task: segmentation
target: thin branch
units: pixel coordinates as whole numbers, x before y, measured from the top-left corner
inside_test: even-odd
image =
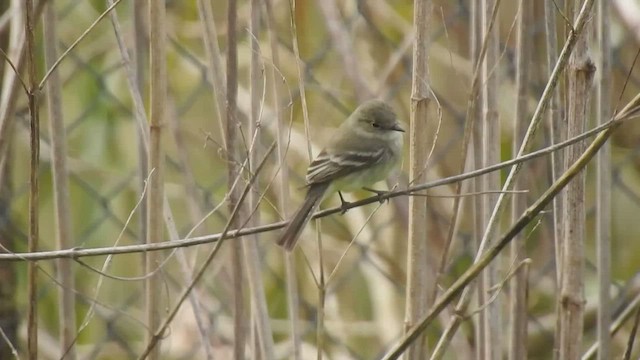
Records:
[[[268,309],[264,283],[262,277],[262,261],[258,246],[258,233],[242,239],[248,287],[250,294],[252,323],[255,328],[256,341],[252,341],[260,347],[254,347],[253,355],[256,359],[260,357],[266,360],[271,360],[275,359],[273,338]],[[258,0],[251,0],[250,13],[251,54],[250,67],[250,90],[251,110],[250,115],[247,119],[247,128],[249,133],[254,135],[254,141],[248,154],[250,173],[258,164],[262,148],[261,111],[265,97],[266,81],[264,64],[261,60],[262,56],[257,36],[260,31],[260,18],[262,6],[262,2]],[[250,192],[245,206],[252,210],[259,205],[259,184],[257,181]],[[248,225],[253,226],[260,224],[260,212],[250,213],[246,219]]]
[[[570,32],[559,58],[549,79],[536,108],[516,156],[521,157],[529,147],[535,133],[562,73],[566,67],[570,55],[574,48],[590,17],[590,10],[595,0],[585,0],[582,8],[575,22],[575,26]],[[502,210],[507,193],[501,193],[499,196],[490,218],[484,230],[484,233],[476,257],[476,261],[481,255],[488,244],[489,240],[493,238],[496,230],[498,217]],[[510,171],[504,183],[503,189],[505,191],[512,189],[515,179],[521,168],[521,163],[517,163]],[[457,306],[458,311],[462,311],[469,305],[471,290],[466,288]],[[445,331],[446,337],[450,338],[460,325],[460,318],[452,318],[449,326]]]
[[[266,151],[262,160],[256,169],[254,175],[250,178],[240,196],[220,236],[221,241],[217,242],[215,247],[211,250],[207,257],[195,275],[192,282],[183,292],[177,300],[175,305],[170,312],[147,345],[144,351],[139,357],[140,360],[145,359],[148,354],[156,345],[159,340],[163,337],[165,332],[177,314],[181,306],[202,277],[220,249],[230,231],[231,225],[236,222],[236,219],[239,214],[239,210],[245,198],[270,155],[276,147],[274,142]]]
[[[55,62],[49,69],[42,79],[38,85],[38,89],[41,90],[51,74],[74,48],[93,30],[102,19],[108,15],[110,11],[114,9],[122,0],[115,0],[115,2],[104,11],[70,46],[63,53]]]
[[[0,261],[33,261],[48,260],[60,258],[77,258],[81,257],[136,253],[148,251],[155,251],[192,246],[220,241],[222,239],[231,239],[252,234],[277,230],[286,226],[287,221],[278,222],[249,228],[229,230],[226,234],[219,233],[197,237],[138,245],[129,245],[113,247],[101,247],[84,249],[79,247],[71,249],[48,251],[16,253],[5,248],[1,248],[5,253],[0,253]],[[413,186],[405,189],[392,191],[350,203],[344,207],[336,207],[320,211],[314,214],[312,218],[320,218],[340,213],[345,209],[347,210],[401,196],[409,196],[422,191],[440,186],[452,184],[521,163],[549,154],[599,133],[605,131],[619,122],[627,120],[624,116],[616,118],[581,135],[561,143],[544,148],[521,157],[512,159],[489,167]],[[636,101],[640,103],[640,97]]]
[[[640,293],[632,300],[631,300],[612,323],[608,331],[610,337],[616,335],[622,327],[640,308]],[[596,342],[588,349],[582,357],[582,360],[589,360],[595,357],[597,351],[598,351],[600,343]]]
[[[640,309],[638,309],[634,318],[632,329],[629,335],[626,348],[623,356],[623,360],[630,360],[633,350],[634,343],[636,338],[636,336],[640,322]]]
[[[358,62],[353,51],[354,46],[350,32],[346,29],[339,16],[339,11],[337,7],[336,0],[323,0],[316,3],[324,17],[331,40],[341,58],[346,75],[354,86],[354,91],[359,102],[362,102],[372,97],[372,94],[369,88],[359,70]]]
[[[13,71],[15,75],[20,82],[25,92],[28,92],[28,87],[26,83],[23,78],[22,78],[18,69],[11,59],[5,52],[1,47],[0,49],[0,54],[2,54],[3,59],[7,62]]]
[[[487,249],[468,270],[451,285],[435,303],[429,312],[411,332],[405,336],[382,358],[388,360],[399,358],[413,342],[417,340],[421,335],[434,320],[438,314],[453,302],[462,291],[473,281],[488,264],[494,260],[511,241],[518,234],[545,209],[556,195],[580,173],[596,154],[601,147],[609,138],[620,122],[616,121],[614,126],[599,134],[578,160],[532,205],[526,210],[504,235],[500,237],[496,244]]]
[[[281,100],[279,81],[276,81],[276,69],[280,69],[280,63],[277,39],[275,32],[276,27],[272,6],[272,0],[265,0],[265,4],[267,20],[266,24],[272,57],[271,78],[276,124],[277,150],[278,160],[277,165],[280,170],[280,186],[278,194],[278,207],[279,211],[287,220],[291,214],[289,203],[290,199],[289,186],[289,176],[285,158],[287,141],[290,134],[285,134],[285,122],[280,108]],[[291,359],[296,360],[301,359],[301,343],[299,325],[298,305],[299,297],[296,279],[296,266],[292,252],[283,251],[284,256],[286,283],[287,308],[290,325],[290,334],[292,346],[292,350]],[[280,74],[284,83],[285,78]]]

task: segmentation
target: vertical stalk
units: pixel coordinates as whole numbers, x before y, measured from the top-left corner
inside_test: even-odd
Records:
[[[4,324],[3,329],[10,343],[3,342],[0,346],[0,358],[13,358],[12,350],[17,344],[18,334],[18,326],[21,322],[17,307],[16,291],[17,287],[16,276],[17,263],[3,262],[0,266],[0,317]],[[11,67],[5,64],[2,74],[2,82],[0,92],[0,138],[11,139],[14,108],[16,104],[16,99],[20,85],[17,75]],[[13,0],[8,6],[7,11],[11,11],[16,14],[10,23],[10,35],[7,41],[8,46],[4,47],[5,51],[16,67],[20,69],[24,67],[24,54],[25,40],[23,35],[24,21],[23,0]],[[0,143],[0,218],[8,219],[9,214],[11,195],[11,168],[9,160],[10,147],[7,140],[4,147]],[[0,227],[0,245],[7,249],[15,249],[15,238],[9,229],[11,223],[4,221]]]
[[[166,45],[165,22],[166,9],[164,1],[158,0],[150,0],[149,5],[150,37],[150,87],[151,99],[149,129],[149,171],[154,173],[149,177],[147,199],[148,212],[147,223],[147,244],[163,240],[163,207],[164,203],[163,164],[162,130],[165,125],[167,84],[166,73]],[[160,324],[161,286],[159,274],[153,274],[146,280],[146,288],[147,324],[150,330],[148,341],[151,341],[154,333]],[[150,274],[159,265],[159,253],[150,251],[146,256],[146,273]],[[150,352],[148,358],[152,360],[160,358],[160,347],[158,343]]]
[[[528,97],[530,57],[531,39],[529,35],[530,29],[532,6],[530,1],[520,0],[519,5],[518,18],[516,60],[516,83],[517,99],[515,112],[513,142],[512,151],[516,154],[521,145],[526,132],[526,123]],[[518,360],[527,358],[527,312],[526,295],[528,279],[525,272],[519,270],[515,275],[510,288],[510,306],[509,310],[510,320],[509,332],[510,336],[509,349],[509,359]],[[518,235],[510,245],[510,265],[517,266],[524,257],[523,253],[525,249],[523,235]],[[516,221],[521,213],[525,212],[527,205],[526,194],[512,197],[512,221]],[[519,177],[514,185],[516,190],[527,189],[529,184],[526,177]]]
[[[584,299],[584,262],[585,220],[584,189],[585,178],[583,170],[566,188],[566,200],[564,214],[565,223],[563,236],[562,267],[562,282],[558,298],[560,306],[560,326],[557,330],[560,334],[559,358],[570,360],[580,358],[583,325]],[[569,60],[568,87],[568,137],[572,137],[580,134],[584,131],[586,119],[588,119],[590,90],[595,68],[588,54],[589,27],[585,27],[584,31],[578,39],[575,48]],[[582,142],[567,148],[564,168],[568,168],[578,160],[586,148],[585,143]],[[574,7],[578,8],[580,1],[576,0]]]
[[[225,130],[223,122],[226,117],[225,107],[226,99],[226,94],[225,83],[226,79],[219,47],[217,40],[217,34],[215,26],[211,1],[203,0],[197,0],[198,12],[203,30],[203,39],[208,61],[207,73],[213,84],[214,89],[213,93],[214,95],[213,102],[216,106],[218,122],[221,136],[222,146],[226,148],[226,143]]]
[[[66,157],[66,140],[61,100],[62,88],[57,70],[52,72],[46,84],[48,109],[52,152],[53,194],[54,193],[56,240],[58,249],[72,248],[74,242],[71,229],[71,213],[69,196]],[[57,259],[57,278],[60,286],[58,287],[60,344],[62,352],[61,356],[71,360],[75,359],[75,350],[73,346],[75,335],[75,326],[76,322],[75,311],[74,277],[71,269],[72,259]],[[46,67],[50,68],[57,59],[56,45],[58,41],[56,29],[55,1],[51,0],[45,5],[43,39]]]
[[[483,36],[486,40],[487,53],[482,62],[481,81],[482,85],[482,122],[483,130],[482,145],[483,167],[500,162],[500,126],[497,105],[499,79],[495,70],[499,61],[499,39],[498,26],[491,26],[491,21],[498,21],[499,18],[493,18],[492,15],[496,0],[482,0],[482,30]],[[501,357],[501,335],[500,330],[502,325],[501,302],[499,296],[489,303],[491,295],[488,293],[488,289],[498,282],[498,274],[500,262],[493,262],[485,270],[481,279],[484,291],[479,293],[479,297],[484,308],[484,359],[497,359]],[[482,195],[482,220],[483,228],[487,228],[491,220],[492,209],[497,205],[498,194],[494,193]],[[487,192],[500,187],[500,180],[498,171],[484,176],[482,191]]]
[[[596,235],[598,282],[597,340],[600,345],[598,352],[598,360],[606,360],[611,358],[610,350],[611,346],[609,331],[611,323],[611,303],[609,290],[611,285],[611,214],[612,172],[611,146],[607,141],[597,155],[596,186]],[[608,0],[599,0],[597,6],[597,41],[600,49],[596,67],[601,74],[612,74],[611,45],[609,39],[609,26],[610,5]],[[600,124],[607,121],[611,116],[611,76],[602,75],[598,77],[597,90],[597,117]]]
[[[226,113],[227,117],[226,132],[226,139],[228,162],[229,202],[229,212],[232,213],[239,199],[238,190],[233,190],[232,183],[239,173],[237,153],[238,142],[236,129],[239,125],[237,117],[237,42],[236,34],[237,5],[235,0],[229,0],[228,7],[227,31],[228,35],[226,101]],[[232,241],[231,246],[231,261],[234,289],[234,303],[233,307],[234,325],[234,359],[239,360],[245,359],[246,319],[244,304],[244,272],[242,262],[242,241]],[[238,226],[239,222],[235,220],[233,226]]]
[[[0,90],[0,187],[9,180],[4,172],[5,167],[1,165],[7,162],[7,155],[15,118],[14,112],[21,83],[18,74],[9,66],[5,66],[4,69],[2,87]],[[12,0],[10,7],[10,11],[18,15],[11,21],[9,45],[7,54],[19,72],[24,67],[26,42],[23,31],[25,23],[23,0]]]
[[[476,89],[472,85],[472,90],[477,93],[469,95],[474,101],[474,107],[468,110],[473,118],[473,142],[472,161],[474,169],[482,168],[483,164],[482,141],[483,137],[482,114],[481,104],[483,95],[481,91],[480,66],[484,58],[481,54],[481,48],[485,46],[482,25],[482,10],[480,1],[472,1],[470,35],[471,46],[472,66],[478,73],[473,76],[478,79]],[[483,198],[475,195],[473,202],[474,239],[476,248],[480,248],[483,232]],[[484,312],[480,312],[473,322],[474,329],[475,349],[476,358],[481,359],[484,352]],[[477,291],[473,300],[480,309],[483,299],[480,294],[484,293],[484,283],[480,279],[477,283]],[[485,178],[483,175],[472,179],[474,191],[479,193],[483,191]],[[439,345],[446,336],[442,336],[435,349],[433,357],[437,359],[443,357],[444,349],[448,344]],[[460,322],[454,318],[444,333],[449,339],[453,338],[453,333],[458,329],[454,322]],[[473,301],[470,296],[467,302]]]
[[[255,234],[243,238],[242,243],[247,271],[247,276],[251,299],[251,306],[252,322],[257,338],[255,342],[259,347],[259,351],[254,353],[254,358],[260,358],[269,360],[274,359],[273,340],[262,274],[262,263],[258,246],[259,235]],[[251,0],[251,7],[250,25],[251,41],[250,84],[251,111],[248,120],[247,132],[255,139],[249,149],[249,169],[252,174],[258,166],[262,149],[260,122],[261,124],[260,111],[264,94],[265,76],[258,40],[260,29],[261,2],[257,0]],[[259,199],[259,179],[256,179],[252,186],[252,190],[248,194],[245,208],[252,209],[257,208]],[[248,226],[257,226],[260,221],[259,212],[255,212],[248,221]],[[249,210],[244,214],[249,214],[253,211]]]
[[[344,69],[346,75],[354,86],[356,97],[360,103],[372,97],[370,90],[359,71],[358,63],[356,58],[351,34],[345,27],[340,19],[338,7],[335,0],[323,0],[316,3],[325,19],[327,30],[331,37],[332,42],[342,61]]]
[[[18,310],[16,295],[18,289],[17,285],[16,268],[17,262],[0,262],[0,320],[3,324],[2,328],[8,340],[0,342],[0,359],[9,359],[14,357],[13,350],[18,346],[18,327],[21,322],[21,314]],[[9,181],[0,183],[0,219],[8,219],[9,215],[10,203],[12,199],[12,187]],[[3,220],[0,224],[0,246],[4,249],[14,249],[16,242],[10,222]],[[4,174],[10,175],[10,164],[8,161],[0,165]]]
[[[547,75],[550,78],[558,60],[557,41],[557,31],[556,16],[557,10],[555,0],[544,0],[545,45],[546,51]],[[556,292],[560,291],[561,278],[562,250],[563,220],[565,196],[563,192],[553,200],[553,238],[555,262],[556,284]],[[548,107],[546,116],[551,135],[551,140],[553,144],[559,143],[567,138],[567,125],[561,110],[561,92],[558,88],[553,94]],[[564,160],[565,156],[564,149],[551,153],[551,167],[552,181],[556,181],[560,175],[564,172]],[[556,332],[554,341],[553,358],[557,360],[558,356],[559,332]],[[556,309],[556,327],[559,327],[560,318],[559,313],[559,303]]]
[[[28,79],[28,105],[30,117],[30,164],[29,187],[29,217],[28,252],[37,251],[39,238],[39,213],[38,209],[39,197],[39,179],[38,175],[39,165],[39,93],[36,70],[35,45],[35,14],[32,0],[25,0],[25,7],[26,20],[25,24]],[[37,279],[37,262],[28,262],[27,274],[28,284],[27,294],[28,298],[27,321],[27,344],[28,358],[34,360],[38,358],[38,343],[37,298],[38,294]]]
[[[133,61],[135,65],[135,72],[137,88],[139,94],[146,94],[145,77],[145,71],[148,58],[148,37],[146,15],[148,2],[142,1],[135,1],[131,3],[133,8],[134,42]],[[145,187],[145,183],[148,176],[148,165],[147,140],[144,139],[149,135],[140,126],[136,126],[137,136],[138,164],[139,177],[138,187],[140,195]],[[147,202],[143,201],[139,206],[140,221],[139,222],[139,236],[140,242],[146,241],[147,237],[147,218],[148,214]]]
[[[544,0],[545,43],[546,53],[547,76],[550,77],[558,59],[557,43],[556,16],[556,8],[554,4],[554,0]],[[553,94],[548,106],[547,113],[547,119],[548,125],[551,130],[551,140],[554,145],[566,139],[566,123],[563,119],[560,107],[560,91],[556,90]],[[561,262],[561,249],[560,240],[562,236],[562,225],[563,203],[564,196],[560,195],[553,200],[553,211],[554,241],[557,283],[560,284],[559,266]],[[552,180],[555,181],[562,173],[564,169],[564,151],[554,151],[551,156],[551,164]]]
[[[280,106],[282,102],[275,69],[280,69],[280,64],[278,46],[275,31],[275,21],[272,6],[272,0],[266,0],[265,3],[267,18],[267,29],[269,37],[273,65],[270,69],[274,108],[277,130],[277,155],[278,159],[277,166],[280,172],[280,188],[278,194],[278,209],[284,218],[288,218],[291,216],[289,203],[290,199],[288,169],[285,158],[288,135],[285,132],[286,127]],[[286,290],[292,347],[291,359],[298,360],[301,358],[301,347],[298,310],[298,292],[296,280],[296,268],[293,253],[284,251],[285,256],[284,260],[287,286]]]
[[[409,177],[412,182],[420,183],[426,181],[426,173],[424,169],[428,154],[428,133],[427,118],[432,99],[429,85],[428,58],[431,24],[432,2],[427,0],[415,0],[414,5],[414,28],[416,35],[413,50],[413,59],[411,105]],[[409,200],[409,221],[407,267],[407,288],[405,310],[405,332],[409,331],[426,312],[429,307],[428,299],[432,288],[435,284],[435,280],[429,276],[427,230],[427,196],[411,196]],[[418,341],[409,348],[406,354],[406,359],[423,359],[429,351],[422,341]]]

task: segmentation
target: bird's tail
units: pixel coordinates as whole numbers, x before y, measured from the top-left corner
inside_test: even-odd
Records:
[[[293,218],[285,228],[283,233],[277,243],[288,251],[291,251],[295,246],[302,231],[319,205],[323,197],[329,186],[329,182],[326,183],[316,184],[309,186],[304,202],[299,209],[298,209]]]

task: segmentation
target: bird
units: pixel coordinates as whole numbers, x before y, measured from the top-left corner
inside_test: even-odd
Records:
[[[391,172],[397,168],[402,158],[404,128],[400,124],[392,107],[382,100],[374,99],[362,103],[335,131],[332,139],[309,165],[305,179],[307,192],[303,202],[283,231],[277,243],[287,251],[293,250],[303,229],[326,195],[338,192],[344,212],[347,204],[341,193],[362,189],[374,192],[380,195],[384,193],[367,187],[387,178]]]

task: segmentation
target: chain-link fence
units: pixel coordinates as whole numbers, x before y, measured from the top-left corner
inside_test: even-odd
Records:
[[[238,106],[243,125],[238,127],[245,158],[254,136],[246,126],[251,114],[251,80],[257,78],[260,118],[256,151],[262,153],[277,136],[277,109],[287,128],[286,164],[290,180],[283,186],[275,154],[270,156],[254,190],[260,201],[252,225],[283,221],[303,199],[303,174],[308,162],[307,135],[315,153],[331,137],[331,131],[366,96],[386,97],[408,126],[410,115],[412,44],[412,5],[410,1],[337,1],[337,14],[324,13],[317,1],[297,1],[293,18],[289,1],[271,0],[272,18],[267,17],[266,3],[243,1],[238,3]],[[376,203],[322,219],[323,251],[319,257],[314,226],[309,226],[289,261],[274,243],[279,230],[257,234],[261,275],[277,358],[293,357],[288,306],[287,262],[295,267],[302,358],[315,357],[319,347],[329,359],[369,359],[381,357],[403,334],[406,273],[407,197],[395,197],[387,204]],[[143,244],[146,235],[144,191],[148,175],[145,149],[135,121],[136,111],[113,24],[107,15],[60,63],[61,98],[66,138],[72,247],[84,249]],[[210,54],[203,42],[200,1],[167,1],[167,36],[168,100],[163,142],[166,152],[164,187],[178,238],[220,233],[229,218],[227,164],[244,160],[226,155],[215,94],[222,92],[210,75]],[[144,252],[74,258],[71,265],[75,287],[64,289],[57,277],[57,261],[38,261],[38,344],[41,358],[60,358],[65,351],[60,344],[59,290],[74,292],[76,320],[75,352],[79,358],[117,359],[138,357],[146,345],[145,282]],[[427,167],[431,181],[460,173],[463,132],[473,69],[469,56],[470,6],[469,1],[434,1],[429,78],[442,118],[428,120],[436,142]],[[162,359],[231,358],[234,341],[233,279],[229,241],[224,244],[160,341]],[[639,292],[631,281],[638,268],[637,215],[640,210],[640,184],[637,168],[637,126],[630,122],[612,137],[613,167],[611,197],[613,205],[612,269],[614,317]],[[556,269],[553,240],[553,220],[551,208],[526,232],[522,255],[531,258],[528,305],[529,357],[550,359],[556,324]],[[20,91],[13,112],[14,123],[3,171],[1,218],[2,245],[12,252],[27,252],[29,183],[29,110],[26,96]],[[0,327],[4,333],[2,358],[10,358],[12,346],[22,355],[26,350],[27,262],[0,261]],[[500,80],[498,108],[502,135],[502,160],[510,159],[515,97],[515,25],[519,2],[503,2],[499,13],[500,63],[494,70]],[[161,317],[166,317],[215,243],[162,251],[156,274],[161,278]],[[640,79],[632,68],[638,41],[614,10],[610,19],[613,73],[596,75],[612,79],[612,102],[618,106],[638,91]],[[148,110],[148,10],[138,1],[123,1],[116,7],[123,36]],[[40,222],[40,252],[57,249],[52,167],[53,152],[45,92],[41,98]],[[60,55],[108,8],[106,2],[51,1],[57,18],[56,49]],[[587,169],[587,229],[585,347],[595,338],[596,285],[595,208],[595,166]],[[438,285],[445,289],[471,264],[476,248],[472,202],[482,194],[464,196],[461,216],[447,270]],[[453,184],[429,190],[428,242],[433,250],[428,268],[435,273],[450,223],[454,190]],[[549,76],[545,61],[542,3],[534,5],[534,25],[527,37],[532,44],[529,116],[533,111]],[[526,198],[530,204],[551,184],[550,155],[529,162],[521,174],[527,179]],[[472,357],[477,339],[473,338],[472,317],[467,318],[449,353],[450,359]],[[214,0],[212,20],[224,58],[226,51],[228,2]],[[0,45],[9,52],[12,17],[23,13],[6,3],[0,6]],[[259,341],[254,321],[247,325],[247,357],[258,357],[252,350]],[[42,24],[38,23],[36,52],[39,77],[44,72]],[[449,309],[428,332],[429,342],[436,342],[453,309]],[[408,148],[401,174],[389,182],[402,188],[408,185]],[[551,145],[547,123],[538,130],[535,149]],[[613,338],[613,354],[621,354],[629,335],[624,330]],[[306,136],[299,82],[304,81],[309,123]],[[258,51],[258,74],[250,74],[251,54]],[[297,62],[291,22],[295,22],[301,62]],[[509,281],[499,291],[498,299],[507,307]],[[251,11],[260,11],[255,31],[248,30]],[[506,257],[502,262],[501,278],[506,278],[512,266]],[[318,283],[320,270],[324,272],[324,294],[321,302]],[[283,188],[290,192],[290,202],[281,207]],[[246,287],[247,312],[256,311]],[[330,197],[323,207],[337,206],[338,200]],[[507,210],[503,217],[503,230],[511,221]],[[6,61],[0,68],[6,74],[11,70]],[[252,39],[258,39],[258,50],[250,48]],[[349,36],[337,45],[335,35]],[[353,58],[344,58],[344,43]],[[350,199],[363,198],[366,193],[355,193]],[[244,172],[240,186],[250,177]],[[594,44],[593,57],[601,56]]]

